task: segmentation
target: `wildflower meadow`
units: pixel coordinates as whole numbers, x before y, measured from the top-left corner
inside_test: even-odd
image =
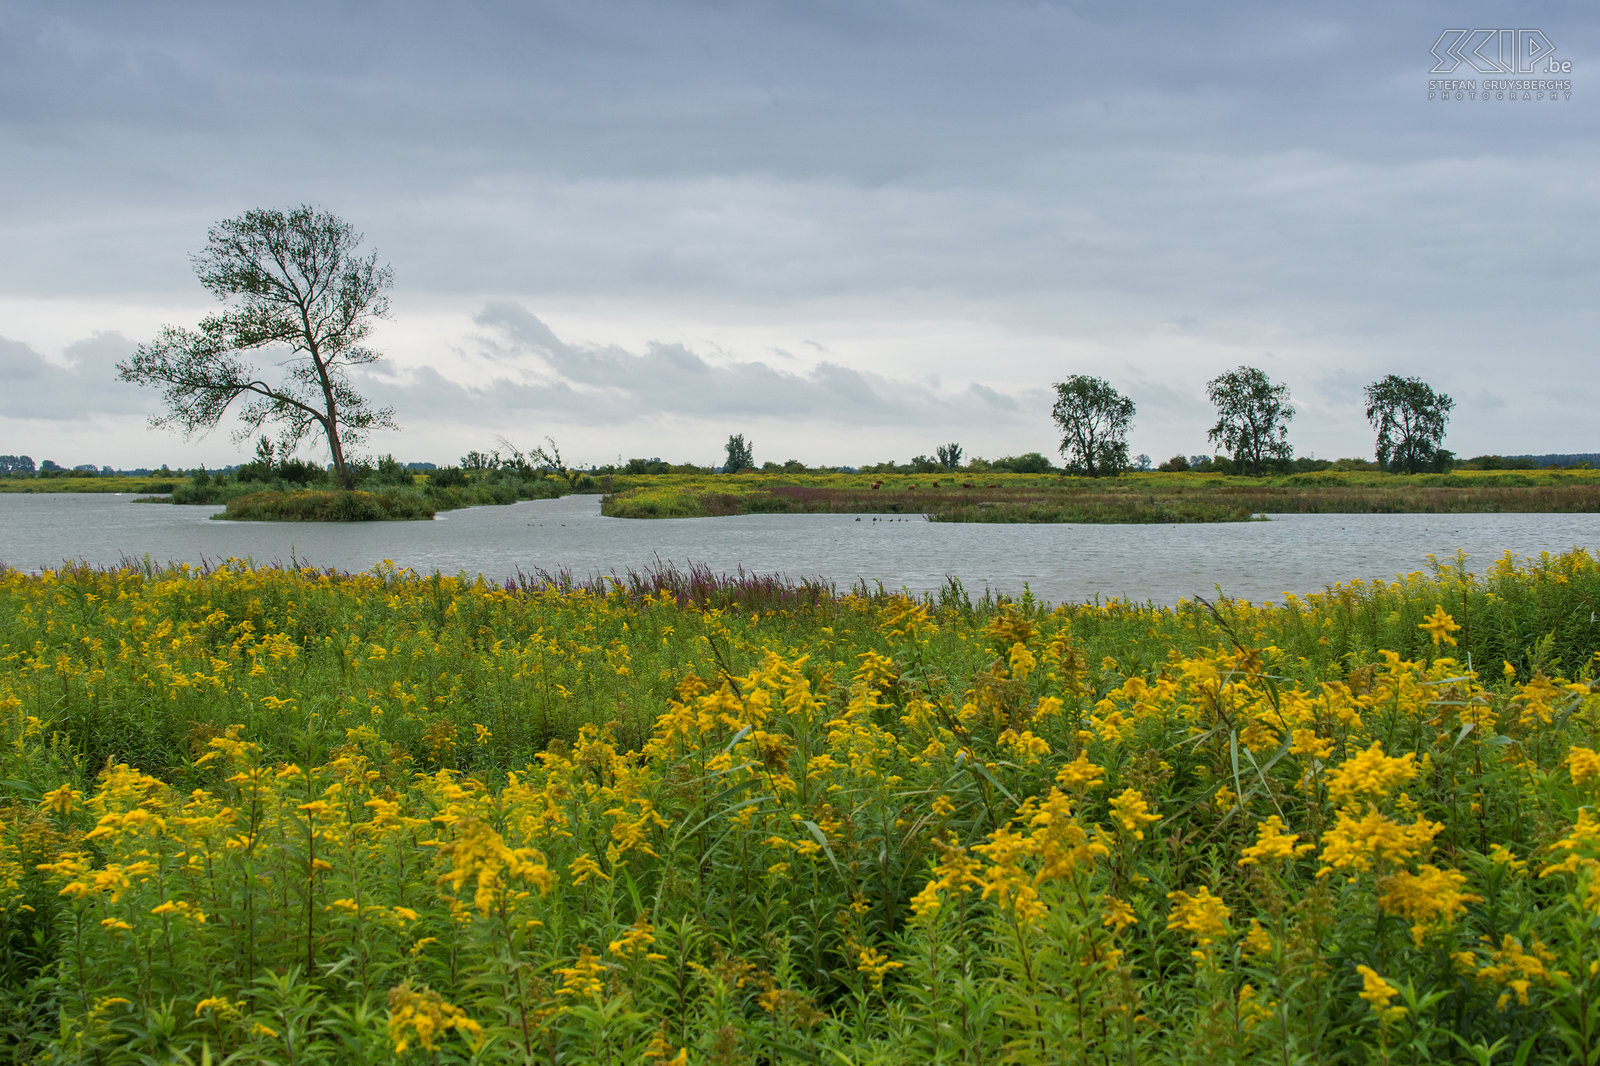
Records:
[[[381,567],[365,575],[227,565],[0,572],[0,1060],[33,1063],[1600,1063],[1600,562],[1577,551],[1470,571],[1461,558],[1391,582],[1345,585],[1259,607],[1211,597],[1166,608],[1120,602],[1058,606],[945,591],[932,597],[680,572],[493,584]]]

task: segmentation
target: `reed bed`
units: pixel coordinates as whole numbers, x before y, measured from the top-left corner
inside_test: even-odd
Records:
[[[955,583],[933,598],[689,570],[586,577],[535,573],[501,585],[381,567],[367,574],[247,566],[0,571],[0,1057],[20,1062],[1333,1062],[1600,1062],[1600,696],[1595,681],[1600,564],[1582,551],[1470,572],[1459,558],[1392,582],[1343,585],[1271,606],[1218,602],[1059,605],[966,596]]]

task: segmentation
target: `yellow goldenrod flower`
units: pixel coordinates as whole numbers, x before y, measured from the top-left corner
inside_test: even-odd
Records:
[[[1493,953],[1488,964],[1477,970],[1476,976],[1481,981],[1499,985],[1505,989],[1497,1001],[1497,1008],[1503,1011],[1513,998],[1522,1006],[1528,1006],[1530,991],[1535,986],[1552,987],[1557,980],[1565,980],[1570,976],[1565,972],[1555,968],[1556,956],[1539,939],[1531,938],[1526,946],[1517,938],[1505,933],[1500,945]],[[1485,936],[1482,940],[1492,946],[1492,942]]]
[[[554,967],[554,972],[563,978],[563,985],[555,991],[557,995],[581,998],[598,998],[605,987],[599,977],[606,972],[606,964],[585,945],[580,945],[580,953],[571,967]]]
[[[1136,840],[1144,840],[1143,826],[1159,821],[1159,817],[1148,804],[1139,790],[1128,788],[1110,801],[1112,818],[1121,832]]]
[[[1377,801],[1386,797],[1396,788],[1413,780],[1417,774],[1416,755],[1411,753],[1396,757],[1385,756],[1381,742],[1374,741],[1368,749],[1346,760],[1327,774],[1327,786],[1330,797],[1339,805],[1349,805],[1364,801]]]
[[[1089,760],[1085,751],[1080,750],[1076,758],[1062,767],[1055,777],[1055,784],[1066,792],[1085,792],[1103,783],[1104,769]]]
[[[1251,917],[1249,927],[1243,937],[1244,946],[1252,953],[1263,956],[1271,955],[1273,950],[1273,944],[1270,934],[1258,919]]]
[[[620,939],[610,942],[607,949],[610,954],[626,956],[643,952],[654,943],[653,926],[641,915],[628,929]]]
[[[1581,787],[1590,787],[1596,783],[1600,783],[1600,753],[1586,747],[1573,746],[1569,751],[1566,762],[1567,767],[1575,784]]]
[[[1228,935],[1228,920],[1232,912],[1223,901],[1213,896],[1208,886],[1201,885],[1192,893],[1188,891],[1175,891],[1167,894],[1167,899],[1174,902],[1168,918],[1167,929],[1187,932],[1198,948],[1204,949]]]
[[[1420,818],[1409,824],[1396,822],[1370,808],[1359,818],[1344,809],[1339,812],[1333,826],[1324,834],[1322,857],[1324,864],[1319,877],[1333,870],[1371,872],[1382,866],[1398,866],[1423,857],[1431,850],[1433,838],[1444,829],[1441,824]]]
[[[1291,731],[1290,753],[1306,759],[1325,760],[1331,756],[1334,748],[1334,741],[1320,736],[1312,729],[1298,728]]]
[[[198,1018],[203,1013],[209,1011],[220,1017],[237,1017],[240,1008],[245,1005],[244,1000],[236,1004],[224,997],[209,997],[201,1000],[194,1008],[194,1017]]]
[[[857,970],[869,977],[875,989],[881,991],[885,976],[893,970],[903,968],[903,964],[889,959],[886,955],[874,947],[869,946],[859,949]]]
[[[1468,903],[1481,901],[1482,897],[1462,891],[1467,881],[1465,875],[1455,870],[1442,870],[1430,864],[1422,864],[1416,873],[1402,870],[1380,881],[1379,904],[1388,912],[1409,920],[1414,943],[1419,947],[1429,932],[1449,924],[1466,909]]]
[[[451,1030],[459,1031],[475,1048],[482,1040],[482,1028],[462,1010],[449,1003],[429,987],[423,986],[420,991],[413,990],[408,981],[391,988],[388,996],[389,1018],[387,1028],[396,1053],[401,1055],[408,1049],[413,1039],[425,1050],[435,1050],[435,1040]]]
[[[1461,628],[1441,606],[1436,604],[1435,612],[1417,627],[1428,633],[1435,647],[1442,644],[1457,645],[1456,641],[1452,634]]]
[[[569,865],[568,869],[574,885],[582,885],[592,878],[598,878],[602,880],[610,880],[609,876],[603,873],[597,862],[592,858],[588,852],[584,852],[575,858]]]
[[[1390,1006],[1390,1001],[1400,994],[1398,990],[1366,965],[1358,965],[1357,970],[1363,980],[1363,990],[1359,997],[1366,1001],[1381,1025],[1387,1026],[1405,1016],[1407,1010],[1402,1006]]]
[[[1105,913],[1102,919],[1103,925],[1119,933],[1128,927],[1137,923],[1138,919],[1131,905],[1122,899],[1108,896],[1104,901],[1104,907]]]
[[[1272,815],[1257,825],[1257,843],[1242,850],[1239,865],[1263,864],[1291,860],[1315,849],[1313,844],[1295,844],[1300,838],[1299,834],[1285,833],[1285,827],[1280,816]]]

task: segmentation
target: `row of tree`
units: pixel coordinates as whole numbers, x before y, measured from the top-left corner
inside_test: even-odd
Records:
[[[1217,411],[1217,421],[1208,432],[1208,439],[1230,456],[1237,470],[1260,475],[1269,462],[1294,458],[1288,439],[1288,424],[1296,414],[1286,385],[1274,382],[1258,368],[1242,365],[1207,382],[1207,394]],[[1377,431],[1375,456],[1382,469],[1410,474],[1443,467],[1451,456],[1441,445],[1453,400],[1419,379],[1391,374],[1365,387],[1366,415]],[[1051,412],[1062,433],[1060,449],[1069,472],[1090,476],[1116,475],[1129,467],[1127,435],[1136,409],[1134,401],[1100,377],[1079,374],[1054,385],[1057,396]]]
[[[50,459],[45,459],[36,466],[34,460],[28,455],[8,455],[0,455],[0,477],[22,477],[63,475],[67,474],[110,475],[118,472],[108,465],[81,464],[69,469],[64,467]]]
[[[360,253],[362,238],[347,222],[328,212],[305,206],[286,211],[257,210],[212,226],[205,249],[193,258],[200,283],[225,306],[192,329],[169,326],[117,367],[121,380],[161,390],[164,410],[151,421],[192,434],[212,429],[236,402],[240,441],[271,424],[278,429],[277,453],[287,457],[309,434],[326,437],[334,480],[347,487],[355,481],[347,451],[375,429],[396,427],[392,410],[373,406],[355,389],[350,372],[380,358],[366,343],[374,321],[386,317],[393,273],[374,253]],[[1295,414],[1286,389],[1254,367],[1242,366],[1209,381],[1206,388],[1219,416],[1207,437],[1231,455],[1235,466],[1260,474],[1268,461],[1292,458],[1286,427]],[[1127,435],[1136,404],[1098,376],[1073,375],[1055,385],[1054,418],[1062,431],[1061,450],[1069,470],[1093,476],[1118,473],[1129,466]],[[1450,455],[1439,446],[1453,401],[1418,379],[1390,375],[1367,387],[1367,417],[1378,430],[1376,455],[1383,468],[1411,472],[1433,468]],[[552,447],[510,452],[512,466],[573,476]],[[753,468],[753,447],[741,434],[729,437],[724,471]],[[913,462],[953,470],[961,463],[962,447],[952,442]],[[264,356],[278,364],[280,377],[273,382],[258,361]],[[486,469],[498,456],[480,456]]]

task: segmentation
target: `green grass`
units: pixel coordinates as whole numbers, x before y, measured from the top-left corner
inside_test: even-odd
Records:
[[[0,477],[0,493],[48,494],[61,493],[117,493],[158,494],[171,493],[177,485],[186,482],[186,477],[150,476],[144,477],[95,475],[91,476],[58,476],[23,478],[15,477]]]
[[[428,520],[433,518],[436,508],[420,493],[400,491],[390,492],[332,491],[303,490],[294,492],[263,491],[245,494],[229,499],[223,511],[212,518],[235,521],[307,521],[330,522],[400,520]]]
[[[613,477],[601,505],[604,515],[629,518],[705,517],[757,513],[831,513],[924,514],[937,521],[1132,523],[1242,521],[1261,513],[1462,513],[1481,512],[1586,513],[1600,511],[1600,471],[1465,471],[1451,474],[1395,475],[1372,472],[1326,472],[1255,478],[1196,473],[1136,473],[1104,479],[964,472],[915,475],[814,475],[759,473],[731,475],[642,475]]]
[[[141,502],[171,502],[177,504],[224,504],[224,510],[211,517],[221,520],[254,521],[344,521],[431,520],[437,512],[475,506],[504,505],[524,500],[553,498],[569,491],[564,481],[548,478],[521,479],[501,476],[474,479],[444,488],[421,480],[405,484],[369,484],[368,488],[346,491],[322,488],[211,480],[201,485],[180,484],[170,500],[156,499]]]

